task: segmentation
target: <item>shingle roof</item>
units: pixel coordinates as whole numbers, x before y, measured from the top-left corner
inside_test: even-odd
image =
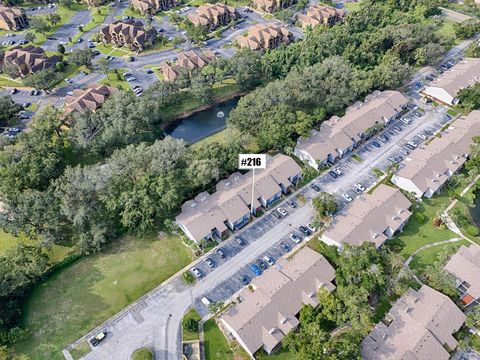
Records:
[[[254,290],[244,289],[240,294],[242,301],[228,309],[220,318],[240,341],[251,355],[265,345],[270,351],[277,346],[288,332],[298,326],[299,322],[295,316],[300,310],[304,304],[318,305],[318,300],[316,294],[319,288],[324,287],[331,292],[335,287],[332,282],[336,276],[333,268],[323,256],[308,247],[304,247],[289,260],[283,258],[274,266],[268,269],[259,277],[252,281],[251,286]]]
[[[180,53],[175,63],[171,64],[167,62],[161,62],[160,67],[166,81],[172,81],[176,79],[182,70],[189,71],[196,69],[200,69],[216,58],[215,54],[209,50],[201,51],[188,50]]]
[[[65,96],[65,114],[68,114],[74,111],[83,111],[87,109],[94,111],[98,108],[115,89],[111,87],[104,85],[93,83],[88,85],[86,89],[83,90],[77,89],[74,90],[72,95]]]
[[[446,265],[444,269],[453,275],[462,282],[465,282],[469,284],[467,292],[476,299],[480,299],[480,247],[472,244],[468,247],[462,245],[458,251],[452,257]]]
[[[284,26],[280,26],[276,24],[267,24],[259,23],[248,28],[248,32],[247,35],[239,35],[236,39],[240,46],[249,48],[252,50],[264,49],[268,48],[269,40],[276,38],[280,39],[280,43],[288,43],[292,35],[290,31]]]
[[[5,52],[0,53],[0,63],[8,62],[16,65],[19,71],[22,76],[41,70],[52,67],[61,59],[57,56],[52,56],[48,57],[43,49],[32,45],[29,45],[25,47],[17,46],[5,51]]]
[[[400,299],[395,302],[389,313],[390,322],[388,326],[382,322],[378,323],[362,343],[362,357],[366,360],[449,360],[449,354],[443,344],[454,350],[458,343],[452,335],[462,326],[466,317],[458,307],[445,295],[423,284],[418,292],[410,288]]]
[[[129,20],[118,20],[108,25],[100,30],[100,34],[102,35],[106,42],[112,42],[115,36],[122,34],[125,39],[125,42],[129,44],[137,43],[141,46],[154,39],[158,32],[153,28],[145,30],[143,23],[141,21]]]
[[[446,92],[454,98],[461,89],[471,86],[480,81],[480,58],[466,58],[461,61],[445,72],[435,80],[431,82],[429,86],[423,91],[427,94],[431,94],[431,89],[438,88],[444,89]]]
[[[320,5],[313,5],[307,8],[306,14],[299,14],[297,18],[301,22],[303,27],[309,26],[313,27],[319,25],[328,25],[332,22],[341,20],[344,16],[344,12],[340,9],[335,8],[330,6]]]
[[[359,135],[371,127],[378,123],[385,123],[385,119],[389,119],[393,116],[400,112],[402,107],[408,103],[408,99],[397,91],[386,91],[375,93],[366,98],[363,104],[352,106],[348,108],[345,116],[340,118],[335,116],[321,124],[321,130],[309,138],[299,138],[297,142],[297,148],[308,153],[317,161],[323,161],[327,159],[328,154],[332,154],[333,158],[339,155],[337,149],[343,150],[353,145],[355,141],[359,140]]]
[[[234,7],[226,5],[227,4],[218,3],[214,4],[206,3],[197,8],[196,13],[191,13],[187,15],[188,19],[194,24],[203,26],[212,25],[216,23],[216,18],[222,15],[227,14],[229,18],[233,19],[237,17],[236,11]]]
[[[233,222],[250,213],[252,173],[248,172],[244,175],[236,172],[227,179],[220,181],[217,185],[217,191],[211,195],[205,192],[200,194],[193,200],[188,201],[182,205],[182,213],[176,217],[176,221],[187,228],[197,241],[211,233],[212,229],[221,227],[225,229],[224,223],[227,219]],[[287,187],[291,185],[289,178],[301,173],[301,169],[295,161],[289,157],[282,154],[278,154],[267,160],[267,170],[256,170],[255,177],[255,185],[254,208],[260,207],[259,198],[267,200],[281,191],[280,183]]]
[[[344,213],[337,216],[335,221],[323,234],[326,238],[331,239],[340,244],[345,243],[352,245],[360,245],[366,241],[372,241],[378,248],[387,239],[386,230],[389,228],[395,232],[406,222],[411,215],[409,210],[411,203],[399,190],[383,184],[381,184],[370,194],[365,194],[358,197],[344,209]]]
[[[407,179],[412,181],[419,190],[423,193],[428,189],[437,190],[448,180],[449,176],[446,171],[456,172],[465,163],[467,155],[470,153],[470,146],[473,137],[480,135],[480,111],[473,111],[464,118],[459,119],[453,122],[448,129],[443,132],[440,138],[435,138],[428,144],[420,147],[412,151],[402,163],[401,168],[395,173],[396,177]]]

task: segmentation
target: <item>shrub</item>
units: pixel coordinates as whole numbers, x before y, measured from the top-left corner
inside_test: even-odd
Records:
[[[425,222],[426,218],[424,214],[420,212],[415,212],[414,217],[414,218],[418,223],[423,224]]]
[[[477,227],[473,225],[469,225],[466,229],[467,234],[471,236],[478,236],[480,232],[478,228]]]
[[[183,325],[185,331],[192,332],[197,332],[198,330],[198,321],[192,318],[190,318],[186,320]]]

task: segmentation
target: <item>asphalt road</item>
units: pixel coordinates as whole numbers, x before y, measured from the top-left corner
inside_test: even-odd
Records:
[[[47,40],[42,44],[42,48],[47,51],[56,51],[57,47],[60,42],[68,42],[69,37],[73,38],[79,31],[77,28],[78,25],[85,25],[91,20],[90,10],[79,10],[64,24],[57,29],[57,30],[51,37],[56,39],[54,40]]]

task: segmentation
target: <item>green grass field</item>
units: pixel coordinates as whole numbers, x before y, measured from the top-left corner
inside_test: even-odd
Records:
[[[418,222],[413,214],[404,228],[403,232],[395,238],[398,239],[404,244],[404,248],[402,249],[401,253],[405,259],[413,253],[417,249],[427,244],[444,240],[456,237],[456,235],[451,231],[447,229],[442,229],[434,226],[433,221],[443,209],[444,210],[450,201],[444,190],[441,194],[436,195],[431,199],[424,199],[423,203],[414,202],[412,208],[414,212],[420,212],[425,215],[426,219],[422,224]]]
[[[442,24],[438,28],[436,31],[437,35],[441,36],[445,38],[452,38],[450,37],[456,38],[454,27],[456,23],[454,21],[444,18]]]
[[[177,236],[168,236],[160,239],[156,236],[143,238],[125,237],[114,242],[100,254],[83,258],[57,272],[33,290],[24,307],[24,325],[29,331],[29,336],[23,341],[17,344],[15,350],[21,355],[26,355],[29,360],[63,359],[62,349],[155,287],[192,261],[192,253]]]
[[[204,323],[204,338],[205,360],[229,360],[233,359],[233,353],[230,349],[227,341],[222,333],[218,327],[214,319],[210,319]]]
[[[183,340],[186,341],[193,340],[197,340],[199,339],[199,335],[198,331],[194,332],[187,331],[183,326],[183,324],[185,324],[188,319],[193,319],[197,321],[201,320],[201,317],[196,310],[192,308],[187,311],[184,315],[182,322]]]
[[[118,79],[117,75],[114,71],[113,69],[108,71],[108,78],[106,77],[99,81],[100,84],[102,84],[115,87],[116,88],[125,90],[129,90],[130,88],[127,81],[124,78],[122,74],[128,70],[125,68],[119,68],[121,69],[117,69],[120,79]]]
[[[414,270],[419,274],[423,272],[428,265],[432,265],[437,259],[439,253],[441,253],[444,249],[448,247],[452,247],[457,249],[463,245],[469,246],[471,244],[466,240],[462,240],[460,241],[446,244],[428,248],[418,253],[413,259],[409,266],[413,270]]]

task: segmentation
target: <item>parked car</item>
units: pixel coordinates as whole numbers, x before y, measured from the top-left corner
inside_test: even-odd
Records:
[[[235,236],[234,239],[240,246],[242,246],[246,245],[246,244],[245,240],[241,237],[239,236]]]
[[[347,193],[343,193],[342,196],[343,198],[349,202],[350,202],[354,199]]]
[[[335,169],[331,170],[339,176],[340,176],[344,173],[338,168],[333,168]]]
[[[403,131],[402,130],[402,128],[400,126],[396,125],[395,126],[394,124],[393,129],[399,132]]]
[[[211,302],[207,297],[203,297],[201,300],[204,305],[208,308],[211,304]]]
[[[403,146],[408,149],[413,150],[416,148],[414,147],[408,143],[405,143]]]
[[[311,235],[312,232],[305,226],[300,226],[299,229],[299,231],[303,233],[303,234],[307,236]]]
[[[12,90],[11,88],[10,94],[13,94],[11,95],[18,93],[18,89],[17,88],[13,88]]]
[[[315,232],[316,229],[315,228],[311,223],[307,223],[309,224],[306,224],[306,226],[312,233]]]
[[[411,122],[412,121],[407,118],[401,118],[400,121],[405,124],[407,125],[411,123]]]
[[[210,268],[214,268],[215,266],[214,262],[209,258],[208,257],[204,259],[204,261],[207,265]]]
[[[64,80],[64,81],[70,84],[71,84],[74,82],[68,78],[67,78],[65,79]]]
[[[263,259],[269,266],[273,266],[274,264],[274,259],[269,256],[264,256]]]
[[[266,270],[268,267],[268,265],[261,259],[257,259],[256,263],[262,270]]]
[[[298,205],[294,202],[296,201],[290,200],[288,203],[289,206],[293,208],[296,208],[297,206]]]
[[[91,345],[95,347],[96,346],[102,341],[106,338],[106,332],[100,332],[91,339],[90,340]]]
[[[154,70],[150,69],[148,69],[146,70],[147,74],[153,74],[154,72]]]
[[[332,170],[328,172],[330,176],[334,177],[332,178],[336,178],[339,176]]]
[[[418,145],[412,140],[407,143],[414,148],[416,148]]]
[[[372,145],[376,147],[376,148],[380,148],[381,147],[380,143],[376,142],[377,141],[372,141]]]
[[[202,273],[195,267],[194,266],[191,270],[191,271],[196,278],[200,278],[202,277]]]
[[[279,214],[277,210],[274,210],[273,209],[272,214],[276,219],[281,219],[282,216]]]
[[[280,207],[278,208],[277,209],[277,210],[281,215],[285,217],[286,215],[287,217],[288,213],[284,208]]]
[[[427,136],[424,134],[421,133],[417,135],[420,139],[425,140],[427,140]]]
[[[21,129],[17,127],[12,127],[14,128],[9,128],[7,131],[11,133],[18,133],[22,130]]]
[[[248,285],[250,281],[249,277],[247,275],[243,275],[241,278],[241,281],[243,285]]]
[[[260,268],[257,264],[252,264],[251,263],[250,268],[252,271],[256,276],[260,276],[262,274],[262,270]]]
[[[30,102],[26,102],[22,104],[23,109],[24,108],[27,108],[31,106],[31,103]]]
[[[286,243],[281,243],[280,246],[285,252],[287,252],[291,251],[291,249],[290,245],[289,245]]]
[[[355,187],[361,191],[365,191],[365,187],[360,183],[356,183],[355,186]]]
[[[218,249],[216,249],[215,252],[220,258],[225,258],[226,256],[225,252],[220,248]]]
[[[311,188],[317,192],[320,192],[320,187],[317,185],[313,183],[310,185]]]
[[[297,244],[301,242],[301,238],[295,234],[293,233],[292,232],[289,236],[289,237],[293,242]]]
[[[415,114],[414,115],[417,117],[422,117],[423,115],[423,114],[417,111],[413,113]]]

